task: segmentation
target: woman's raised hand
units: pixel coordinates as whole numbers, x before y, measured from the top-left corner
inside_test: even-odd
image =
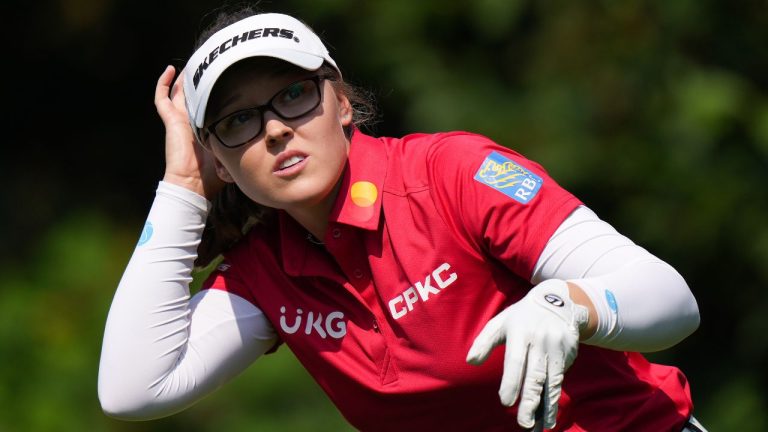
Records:
[[[163,180],[186,188],[203,196],[210,200],[218,193],[225,184],[216,174],[213,154],[197,143],[187,113],[182,83],[183,75],[178,78],[171,89],[171,84],[176,73],[174,66],[168,66],[159,78],[156,86],[154,102],[157,110],[165,126],[165,146],[166,168]]]

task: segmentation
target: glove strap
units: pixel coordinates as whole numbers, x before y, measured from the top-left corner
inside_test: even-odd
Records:
[[[579,333],[587,327],[589,319],[589,312],[588,308],[584,306],[571,301],[573,308],[573,313],[574,323],[579,331]]]
[[[579,333],[587,326],[589,318],[589,312],[587,307],[577,304],[570,298],[568,285],[564,280],[551,279],[538,284],[533,290],[537,291],[533,298],[538,302],[546,309],[557,314],[570,325]]]

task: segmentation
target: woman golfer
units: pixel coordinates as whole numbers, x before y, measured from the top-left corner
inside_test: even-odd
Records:
[[[414,134],[398,138],[367,136],[356,127],[369,114],[364,99],[348,84],[320,39],[300,20],[281,14],[250,14],[247,10],[221,18],[203,39],[174,85],[175,70],[170,66],[157,81],[155,104],[166,129],[166,168],[140,240],[120,282],[107,319],[99,375],[99,397],[106,414],[122,419],[150,419],[177,413],[217,389],[263,355],[285,343],[353,426],[364,431],[513,431],[533,427],[538,409],[545,427],[558,431],[696,431],[688,382],[678,368],[650,363],[639,352],[662,350],[680,342],[699,326],[698,306],[683,278],[669,265],[620,234],[559,185],[538,164],[483,136],[465,132]],[[224,258],[199,292],[190,299],[189,284],[194,264],[208,263],[221,253]]]

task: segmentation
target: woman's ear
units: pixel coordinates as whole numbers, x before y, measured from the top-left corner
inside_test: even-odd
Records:
[[[338,97],[339,109],[339,116],[343,127],[347,127],[351,124],[353,119],[352,117],[353,111],[349,99],[343,94],[339,93]]]
[[[220,180],[226,183],[234,183],[234,180],[228,171],[224,166],[215,155],[213,158],[214,159],[215,169],[216,173]]]

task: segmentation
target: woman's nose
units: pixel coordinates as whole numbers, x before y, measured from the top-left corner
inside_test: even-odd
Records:
[[[271,112],[266,112],[264,116],[265,126],[265,138],[266,144],[270,147],[285,141],[293,136],[293,130],[290,126],[286,124],[286,121],[281,119]]]

